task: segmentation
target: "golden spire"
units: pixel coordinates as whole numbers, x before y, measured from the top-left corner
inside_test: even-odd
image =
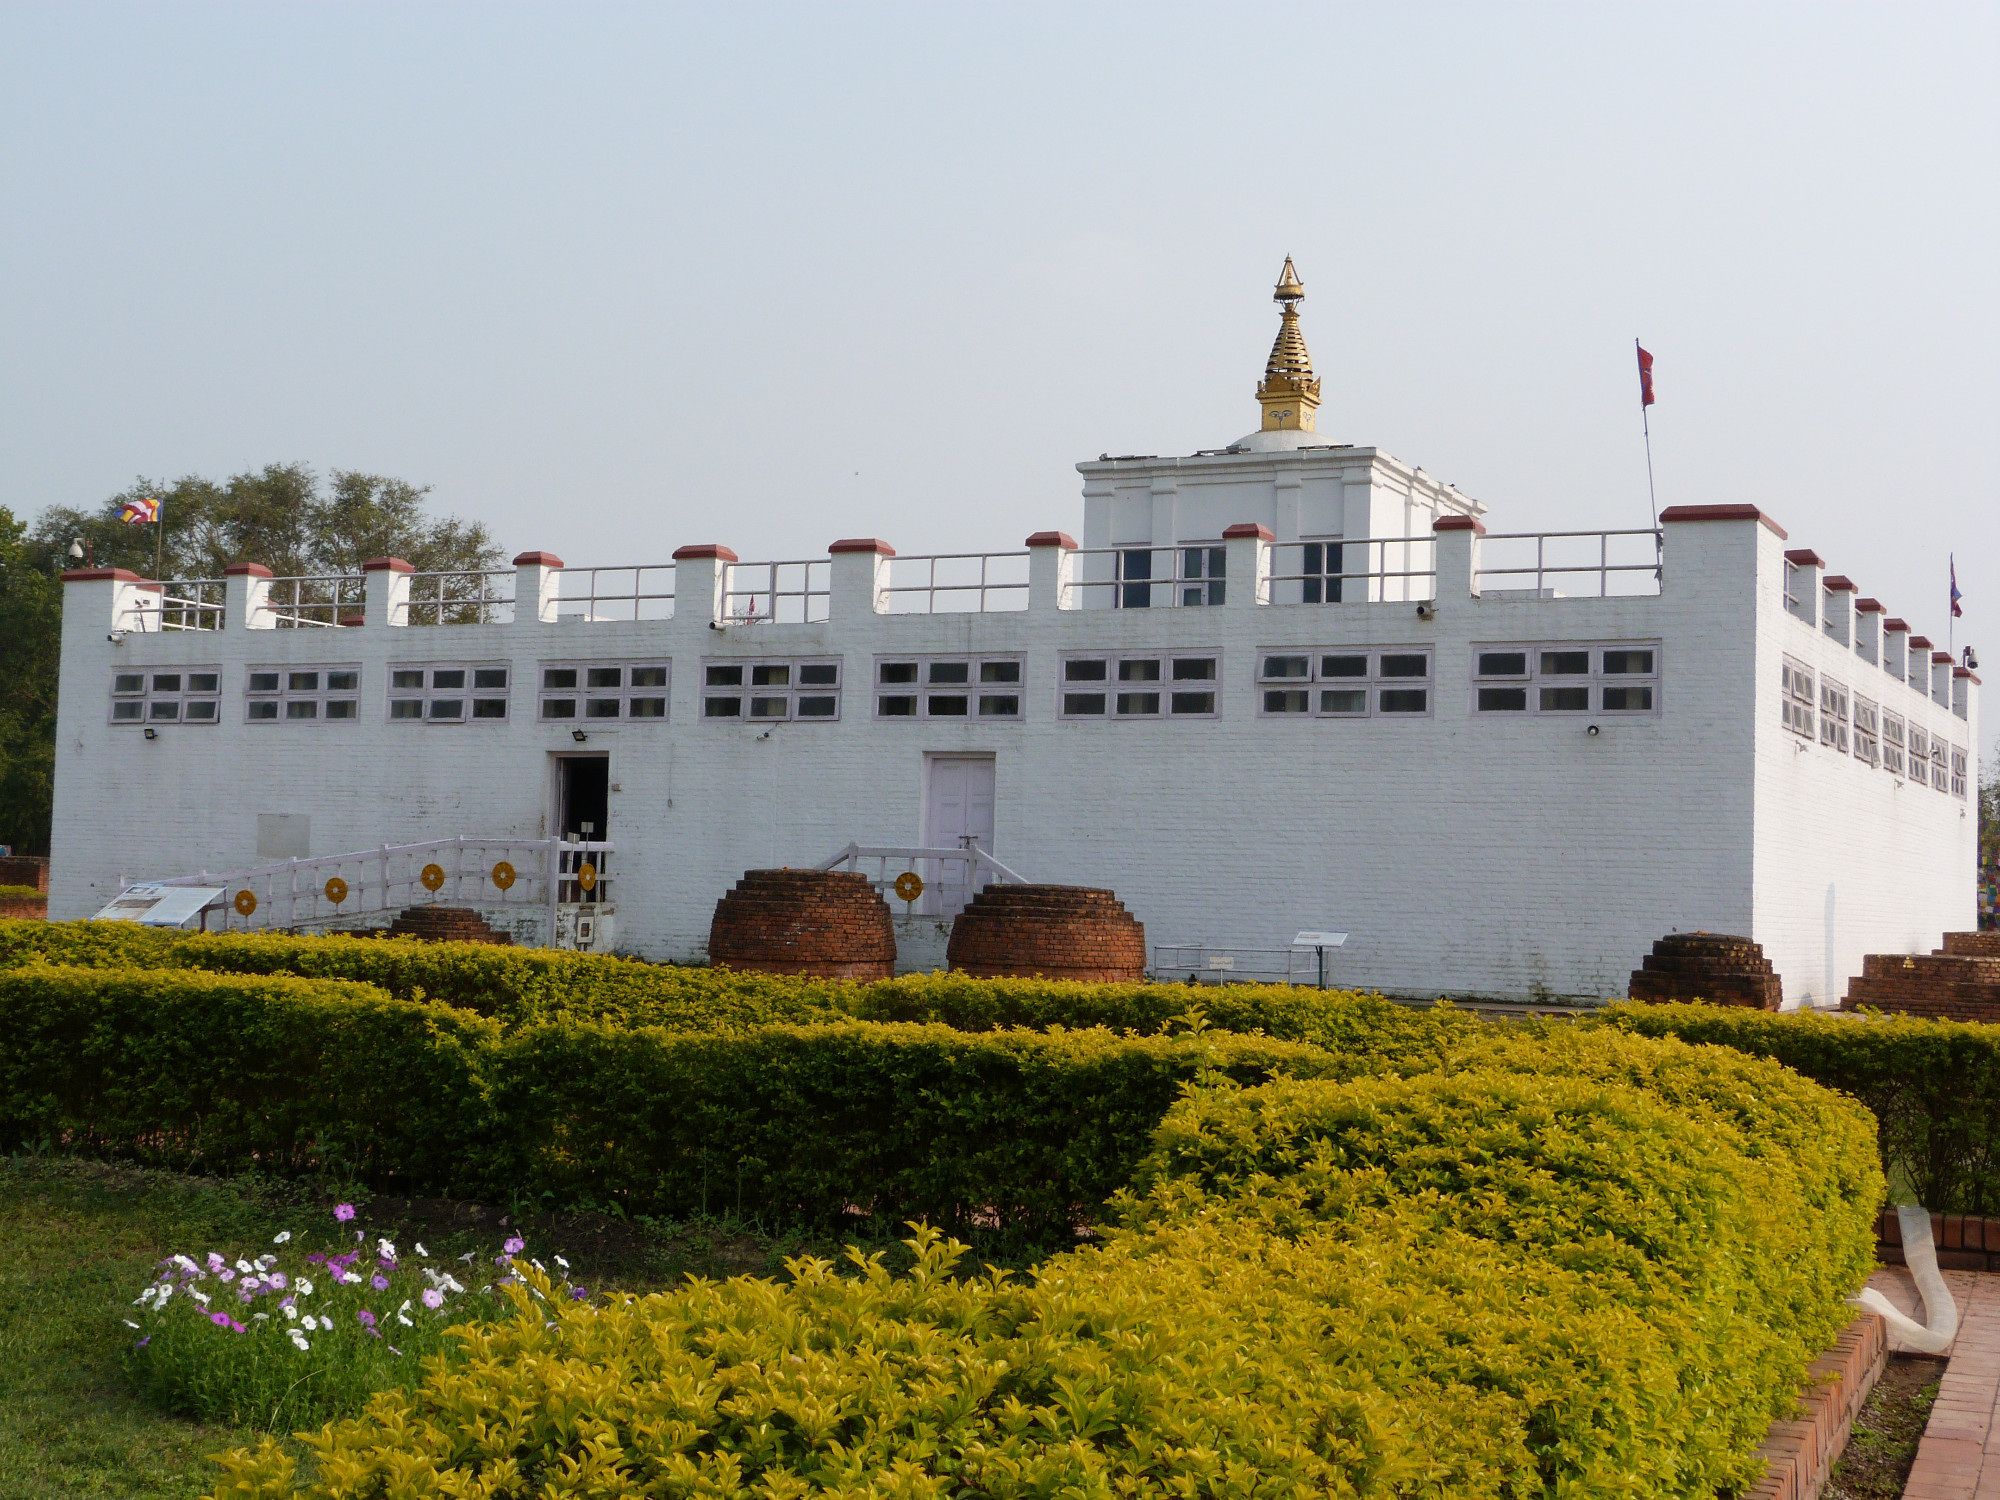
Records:
[[[1281,306],[1281,326],[1268,360],[1264,379],[1255,392],[1263,411],[1262,430],[1286,430],[1313,431],[1322,382],[1314,375],[1300,328],[1297,308],[1306,291],[1298,278],[1288,255],[1273,297]]]

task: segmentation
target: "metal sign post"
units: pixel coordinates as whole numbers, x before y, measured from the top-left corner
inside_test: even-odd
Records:
[[[1322,990],[1327,989],[1327,970],[1326,955],[1328,949],[1344,946],[1348,938],[1347,932],[1315,931],[1301,931],[1295,936],[1293,947],[1310,947],[1316,951],[1318,972],[1318,987]]]

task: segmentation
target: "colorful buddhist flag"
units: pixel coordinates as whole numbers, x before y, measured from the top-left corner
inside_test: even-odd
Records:
[[[160,501],[155,497],[145,496],[136,496],[125,501],[120,514],[120,520],[128,524],[145,524],[157,521]]]
[[[1642,347],[1638,346],[1635,341],[1639,373],[1642,407],[1649,407],[1655,403],[1653,376],[1654,357]]]
[[[1962,595],[1956,581],[1955,556],[1950,559],[1950,601],[1951,613],[1954,618],[1960,618],[1963,614],[1961,603]]]

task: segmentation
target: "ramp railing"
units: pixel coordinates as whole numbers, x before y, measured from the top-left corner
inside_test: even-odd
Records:
[[[893,846],[866,847],[853,843],[816,867],[822,870],[844,868],[868,875],[871,883],[893,910],[915,913],[943,918],[957,915],[979,890],[992,883],[1031,883],[975,844],[940,848]],[[906,899],[896,886],[900,876],[914,873],[922,883],[914,897]],[[864,862],[873,862],[873,873],[863,867]]]

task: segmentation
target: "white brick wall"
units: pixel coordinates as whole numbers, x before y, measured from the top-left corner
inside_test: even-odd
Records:
[[[536,668],[543,659],[672,658],[669,721],[581,727],[610,758],[620,944],[658,959],[700,957],[715,902],[748,867],[817,863],[848,843],[920,843],[927,753],[985,751],[997,759],[995,854],[1032,880],[1112,887],[1156,942],[1282,948],[1301,927],[1351,931],[1330,969],[1335,982],[1420,994],[1614,996],[1661,933],[1695,928],[1755,935],[1784,974],[1788,996],[1837,997],[1863,952],[1932,947],[1945,928],[1972,926],[1973,805],[1790,740],[1779,723],[1777,658],[1783,650],[1905,696],[1904,710],[1970,750],[1977,725],[1922,698],[1782,611],[1782,541],[1754,519],[1668,525],[1659,597],[1554,600],[1478,598],[1471,592],[1465,533],[1440,545],[1443,584],[1433,620],[1406,603],[1260,606],[1241,588],[1222,609],[1058,610],[1044,552],[1028,612],[907,617],[872,612],[872,554],[837,554],[830,622],[714,629],[697,599],[714,563],[681,564],[682,617],[663,622],[537,624],[407,627],[143,634],[107,641],[118,582],[70,583],[63,646],[51,916],[85,917],[126,880],[253,865],[259,813],[308,814],[313,854],[459,835],[542,837],[551,831],[555,755],[576,751],[571,725],[534,722]],[[1629,720],[1505,719],[1471,713],[1471,655],[1477,642],[1660,641],[1661,714]],[[1408,644],[1435,650],[1435,713],[1402,721],[1260,720],[1254,659],[1265,649]],[[1056,718],[1059,656],[1094,648],[1220,650],[1221,717],[1197,722],[1070,722]],[[1022,721],[876,721],[867,682],[877,653],[1023,652]],[[699,718],[702,658],[810,655],[844,658],[842,718],[829,723],[737,724]],[[391,663],[498,659],[514,664],[510,719],[495,726],[388,723],[383,705]],[[221,723],[163,728],[155,742],[107,721],[112,670],[221,663]],[[362,662],[361,718],[353,724],[246,724],[242,711],[249,666]]]

